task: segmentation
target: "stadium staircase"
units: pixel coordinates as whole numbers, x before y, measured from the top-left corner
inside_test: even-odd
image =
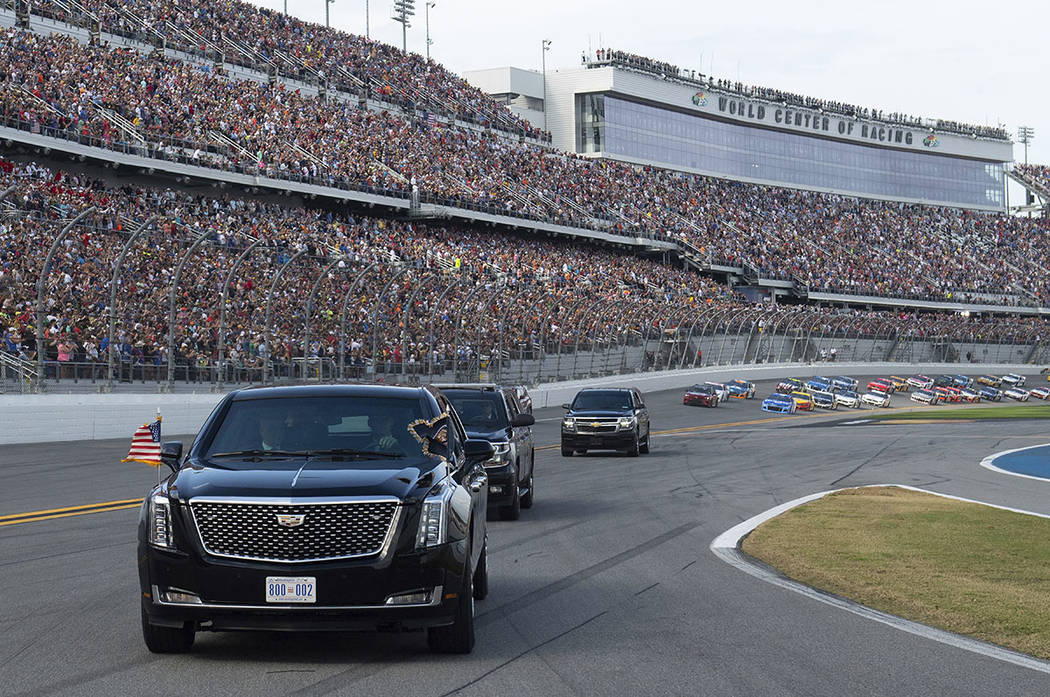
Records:
[[[1027,190],[1042,198],[1046,206],[1050,206],[1050,188],[1040,180],[1033,177],[1027,176],[1024,172],[1016,170],[1008,170],[1007,175]]]
[[[0,351],[0,393],[12,392],[23,393],[28,393],[32,391],[33,385],[37,383],[38,374],[35,366],[32,362]]]

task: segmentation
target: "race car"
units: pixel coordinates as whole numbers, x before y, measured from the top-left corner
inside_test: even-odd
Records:
[[[1050,388],[1046,387],[1036,387],[1029,391],[1031,397],[1043,400],[1050,400]]]
[[[838,401],[836,395],[832,392],[815,390],[811,393],[814,406],[819,408],[835,410],[838,406]]]
[[[900,392],[907,392],[910,388],[906,378],[898,376],[891,375],[888,379],[894,386],[895,391]]]
[[[891,396],[886,392],[874,391],[870,391],[861,395],[861,401],[863,405],[882,408],[890,406]]]
[[[729,392],[725,384],[714,382],[705,382],[704,384],[714,389],[720,400],[724,402],[729,399]]]
[[[1017,401],[1025,402],[1029,401],[1030,396],[1030,392],[1020,387],[1012,387],[1004,391],[1004,396],[1010,399]]]
[[[894,392],[895,388],[893,384],[890,380],[882,378],[876,378],[869,382],[867,386],[868,391],[881,392],[889,394]]]
[[[962,387],[958,389],[961,401],[973,403],[980,401],[980,394],[975,390],[970,387]]]
[[[858,408],[861,406],[859,394],[852,390],[842,390],[836,393],[837,402],[843,406],[854,408]]]
[[[734,379],[725,384],[731,398],[754,399],[756,395],[756,388],[754,384],[746,380]]]
[[[933,379],[925,375],[917,374],[908,378],[907,381],[910,386],[922,389],[929,389],[933,387],[934,381]]]
[[[790,395],[777,392],[772,394],[763,401],[761,407],[763,411],[782,413],[795,413],[797,409],[794,399]]]
[[[784,378],[777,384],[776,391],[777,393],[786,394],[796,390],[804,389],[805,386],[802,380],[794,378]]]
[[[1026,377],[1016,374],[1007,374],[1001,377],[1001,383],[1015,387],[1020,387],[1024,385],[1026,381]]]
[[[974,379],[968,376],[960,374],[952,375],[955,387],[970,387],[974,383]]]
[[[934,387],[943,387],[954,386],[954,378],[950,375],[942,375],[935,376],[933,384]]]
[[[826,391],[830,389],[831,381],[829,378],[821,376],[815,376],[806,382],[806,389],[818,391]]]
[[[789,396],[794,400],[798,410],[813,411],[814,407],[812,396],[809,392],[800,390],[791,392]]]
[[[683,405],[695,406],[718,407],[720,399],[712,386],[696,384],[687,389],[683,397]]]
[[[977,391],[983,401],[1001,401],[1003,397],[1003,392],[998,388],[990,386],[983,386]]]
[[[919,403],[931,405],[936,405],[940,403],[940,396],[934,391],[927,389],[918,389],[910,395],[910,400]]]
[[[832,388],[839,390],[846,390],[855,391],[858,386],[858,382],[856,379],[849,376],[840,376],[833,377],[832,382]]]
[[[1000,386],[1002,381],[1000,377],[992,375],[981,375],[975,380],[978,384],[994,387]]]
[[[951,403],[956,403],[961,401],[961,397],[955,389],[948,387],[942,386],[933,388],[933,391],[937,393],[940,397],[942,402]]]

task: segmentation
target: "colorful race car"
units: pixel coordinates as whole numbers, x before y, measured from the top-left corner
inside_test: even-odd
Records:
[[[730,394],[726,385],[722,383],[712,382],[705,382],[704,384],[712,388],[716,393],[721,401],[728,401]]]
[[[896,392],[907,392],[910,388],[906,378],[892,375],[888,379],[893,385]]]
[[[794,378],[786,378],[781,380],[777,385],[776,390],[777,393],[786,394],[796,390],[800,390],[806,388],[802,380]]]
[[[1009,385],[1015,387],[1020,387],[1024,385],[1026,381],[1026,377],[1013,373],[1002,376],[1001,381],[1002,384]]]
[[[934,383],[934,379],[922,374],[916,374],[906,380],[910,386],[922,389],[929,389],[933,387]]]
[[[828,391],[831,386],[831,381],[829,378],[822,376],[815,376],[806,382],[806,388],[810,390],[821,391]]]
[[[951,403],[957,403],[961,401],[961,397],[955,389],[948,387],[942,386],[933,388],[933,391],[939,395],[942,402]]]
[[[957,387],[969,387],[974,384],[974,379],[968,376],[960,374],[957,374],[952,376],[954,380],[954,385]]]
[[[816,390],[811,393],[814,406],[818,408],[835,410],[838,406],[838,401],[835,393],[827,391],[822,391]]]
[[[867,386],[868,391],[881,392],[888,394],[894,393],[895,389],[894,384],[889,379],[881,378],[877,378],[870,381]]]
[[[683,398],[683,405],[695,406],[718,407],[720,399],[712,386],[696,384],[687,389]]]
[[[860,397],[854,390],[842,390],[836,393],[837,402],[843,406],[854,408],[858,408],[861,406]]]
[[[1000,377],[986,374],[987,375],[982,375],[977,378],[976,382],[982,385],[996,387],[1000,386],[1002,381]]]
[[[980,401],[980,393],[970,387],[962,387],[958,389],[961,401],[966,402],[975,403]]]
[[[1050,400],[1050,388],[1046,387],[1036,387],[1029,391],[1031,397],[1043,400]]]
[[[772,394],[762,401],[761,409],[768,412],[787,413],[795,413],[797,409],[795,402],[790,395],[777,392]]]
[[[748,381],[739,379],[735,379],[730,381],[725,385],[729,393],[729,397],[745,399],[754,399],[756,395],[756,386],[752,383]]]
[[[1003,393],[1000,389],[990,386],[982,386],[978,391],[979,394],[982,400],[989,401],[1002,401]]]
[[[1012,387],[1004,391],[1004,396],[1010,399],[1017,401],[1025,402],[1029,401],[1030,393],[1026,390],[1020,387]]]
[[[813,411],[814,407],[812,396],[809,392],[800,390],[791,392],[790,396],[795,402],[797,409],[807,411]]]
[[[840,376],[833,377],[832,382],[832,387],[837,390],[844,390],[855,391],[858,386],[858,382],[856,379],[849,376]]]

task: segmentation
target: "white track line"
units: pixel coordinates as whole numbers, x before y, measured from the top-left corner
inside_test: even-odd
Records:
[[[994,461],[1001,456],[1021,451],[1048,446],[1050,442],[1038,445],[1001,451],[993,454],[986,457],[980,462],[980,466],[995,472],[1007,475],[1047,482],[1049,478],[1014,472],[1000,468],[994,465]]]
[[[765,565],[759,564],[740,550],[740,541],[761,524],[795,507],[823,497],[840,489],[810,495],[779,505],[736,525],[720,535],[711,543],[710,548],[714,554],[735,567],[762,580],[832,606],[918,636],[1026,668],[1050,674],[1050,663],[1036,658],[991,644],[901,618],[813,588],[788,578]],[[1046,518],[1050,516],[939,493],[903,485],[885,484],[869,486],[891,486],[1014,512]]]

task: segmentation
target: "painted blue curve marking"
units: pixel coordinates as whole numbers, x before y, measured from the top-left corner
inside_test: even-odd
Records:
[[[1050,480],[1050,444],[1046,444],[1004,453],[989,459],[989,464],[999,469],[1010,473]]]

